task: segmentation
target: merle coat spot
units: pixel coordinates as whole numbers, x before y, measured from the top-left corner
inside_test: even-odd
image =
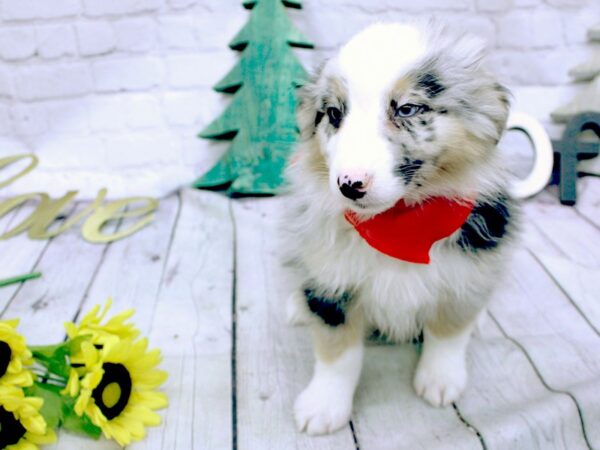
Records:
[[[513,211],[512,210],[513,206],[511,201],[505,194],[499,194],[496,198],[477,203],[467,220],[463,225],[457,243],[463,250],[475,253],[496,248],[501,242],[507,232]]]
[[[437,96],[447,89],[446,88],[435,74],[428,72],[428,73],[421,74],[417,80],[417,87],[424,89],[426,94],[429,98],[433,98]]]
[[[310,311],[322,319],[324,323],[332,327],[336,327],[345,323],[347,306],[351,299],[350,293],[344,293],[339,296],[330,296],[318,293],[316,289],[307,288],[303,291]]]
[[[402,177],[405,184],[406,185],[410,184],[418,171],[420,170],[424,163],[424,161],[419,159],[412,160],[406,157],[405,156],[403,163],[396,165],[395,172],[398,176]]]
[[[319,125],[325,114],[324,112],[318,111],[317,111],[314,122],[314,125],[315,129]]]

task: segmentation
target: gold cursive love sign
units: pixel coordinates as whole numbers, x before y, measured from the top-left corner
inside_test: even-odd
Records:
[[[71,217],[67,218],[57,227],[50,230],[51,225],[55,224],[65,209],[74,199],[79,191],[69,191],[63,197],[54,199],[45,193],[32,193],[22,194],[0,201],[0,219],[17,208],[32,200],[38,200],[37,207],[29,216],[0,235],[0,240],[8,239],[27,231],[28,238],[37,239],[47,239],[58,235],[69,229],[87,216],[81,230],[82,236],[88,241],[94,243],[105,243],[124,238],[138,231],[153,221],[155,217],[155,212],[159,204],[158,200],[148,197],[134,197],[108,202],[104,202],[108,189],[101,189],[94,200],[81,211]],[[37,167],[39,160],[34,154],[23,154],[0,158],[0,171],[16,163],[29,160],[28,166],[4,181],[0,181],[0,188],[7,186],[32,171]],[[131,218],[139,217],[138,221],[124,229],[111,233],[103,233],[103,227],[112,220]],[[142,206],[132,206],[142,202]]]

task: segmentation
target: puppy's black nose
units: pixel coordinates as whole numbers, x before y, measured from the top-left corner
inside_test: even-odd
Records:
[[[346,197],[352,200],[356,200],[362,198],[366,195],[366,190],[364,182],[361,180],[351,180],[349,177],[345,176],[337,179],[338,186],[342,194]]]

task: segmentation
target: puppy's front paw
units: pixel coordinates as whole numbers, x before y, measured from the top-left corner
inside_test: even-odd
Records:
[[[310,435],[318,435],[330,433],[341,428],[349,422],[352,406],[352,395],[349,396],[335,390],[335,386],[325,389],[317,384],[311,383],[299,396],[295,402],[294,409],[296,424],[299,431],[305,431]]]
[[[465,388],[467,383],[468,376],[465,362],[457,359],[450,360],[427,358],[422,358],[418,365],[414,380],[414,388],[416,393],[432,405],[437,407],[448,405],[457,400]]]

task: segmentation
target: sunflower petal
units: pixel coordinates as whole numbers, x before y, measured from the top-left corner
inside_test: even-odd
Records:
[[[163,392],[149,391],[139,391],[132,394],[132,402],[142,404],[152,409],[158,409],[165,408],[168,404],[168,397]]]

